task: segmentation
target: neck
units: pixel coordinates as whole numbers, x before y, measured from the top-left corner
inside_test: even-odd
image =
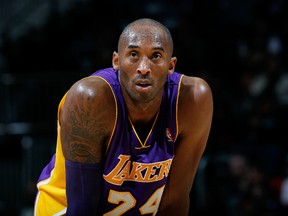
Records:
[[[151,121],[155,116],[160,107],[162,100],[163,91],[159,91],[155,97],[148,102],[144,102],[139,100],[132,99],[129,94],[128,95],[124,88],[124,91],[122,88],[123,97],[126,105],[127,113],[129,117],[133,124],[149,124]]]
[[[160,103],[158,102],[153,101],[153,103],[144,105],[132,105],[128,103],[126,104],[127,108],[128,115],[133,124],[141,123],[142,124],[148,124],[155,116],[160,107],[161,101]]]

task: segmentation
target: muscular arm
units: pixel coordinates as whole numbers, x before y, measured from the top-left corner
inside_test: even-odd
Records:
[[[180,90],[178,119],[179,121],[179,135],[176,144],[175,155],[170,172],[168,182],[165,188],[159,210],[157,216],[162,215],[169,215],[188,216],[190,200],[189,196],[200,160],[206,147],[212,121],[213,109],[213,100],[211,90],[208,84],[203,79],[184,76]]]
[[[115,102],[110,87],[101,79],[94,77],[90,77],[81,80],[73,85],[67,94],[66,99],[60,112],[60,122],[61,130],[60,132],[63,154],[65,158],[66,172],[66,185],[67,207],[66,215],[87,215],[96,214],[97,208],[101,194],[102,162],[105,152],[107,142],[111,136],[111,132],[115,122]]]
[[[115,102],[110,88],[102,79],[91,77],[79,81],[72,86],[68,93],[64,104],[60,113],[61,137],[63,152],[65,159],[81,163],[97,163],[101,162],[105,148],[105,143],[109,137],[114,125],[115,117]]]

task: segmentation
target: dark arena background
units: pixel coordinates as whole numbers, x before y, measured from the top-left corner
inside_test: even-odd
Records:
[[[184,74],[203,77],[210,84],[214,97],[214,113],[212,127],[206,150],[200,164],[191,193],[191,201],[190,216],[218,214],[224,216],[280,216],[288,214],[288,67],[287,41],[288,37],[288,1],[282,0],[189,0],[151,1],[113,0],[107,1],[83,0],[0,0],[0,187],[0,216],[32,216],[36,181],[42,169],[50,159],[56,143],[56,128],[57,106],[62,96],[75,81],[103,67],[111,66],[112,53],[116,48],[118,37],[122,29],[128,22],[141,17],[149,17],[157,19],[169,27],[174,38],[175,54],[178,58],[176,69]]]

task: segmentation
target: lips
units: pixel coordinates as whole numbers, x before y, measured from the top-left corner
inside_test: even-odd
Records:
[[[151,85],[143,83],[142,83],[138,83],[140,84],[136,84],[141,87],[147,87]]]
[[[136,83],[136,85],[142,87],[146,87],[151,86],[151,84],[149,80],[137,80]]]
[[[137,80],[135,84],[136,84],[136,88],[138,91],[145,92],[149,90],[151,86],[151,82],[148,80]]]

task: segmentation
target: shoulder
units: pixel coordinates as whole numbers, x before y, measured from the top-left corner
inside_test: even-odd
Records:
[[[208,83],[203,79],[199,77],[195,77],[189,76],[184,75],[182,80],[180,90],[180,96],[186,99],[186,98],[189,99],[188,102],[192,100],[192,101],[197,102],[201,102],[201,101],[206,99],[211,100],[212,98],[212,92],[210,87]]]
[[[199,77],[193,77],[184,75],[182,79],[179,96],[179,114],[178,112],[179,120],[179,126],[184,132],[188,128],[194,128],[195,126],[199,128],[202,124],[203,126],[209,128],[212,119],[213,107],[213,100],[212,91],[208,83],[203,79]]]
[[[68,91],[64,102],[61,108],[60,113],[62,116],[61,120],[66,117],[65,113],[78,113],[79,115],[88,116],[91,118],[99,120],[100,116],[105,118],[109,115],[109,119],[113,120],[115,116],[112,114],[115,112],[116,106],[115,98],[111,88],[107,82],[99,77],[95,76],[90,76],[82,79],[74,83]]]
[[[76,82],[68,91],[64,102],[59,112],[59,119],[61,142],[63,153],[66,159],[81,162],[87,162],[92,163],[101,161],[103,156],[103,148],[108,145],[108,141],[111,137],[116,120],[116,103],[112,91],[107,82],[100,78],[91,76],[82,79]]]
[[[67,93],[66,100],[67,101],[73,101],[76,99],[83,100],[87,100],[87,102],[96,102],[106,98],[107,100],[110,96],[111,99],[113,96],[111,89],[108,83],[103,79],[99,77],[95,76],[90,76],[82,79],[73,84],[72,86]]]

